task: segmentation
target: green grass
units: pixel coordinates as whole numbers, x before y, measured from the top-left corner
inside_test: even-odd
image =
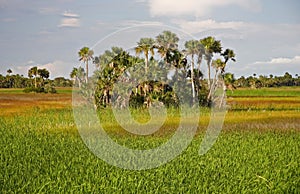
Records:
[[[80,136],[75,125],[71,106],[65,102],[69,103],[71,96],[68,89],[61,95],[41,95],[13,93],[5,94],[0,92],[0,105],[8,107],[1,109],[0,120],[0,193],[300,193],[300,120],[299,97],[283,96],[284,91],[291,95],[295,95],[291,88],[280,88],[279,97],[269,96],[257,96],[257,90],[246,90],[238,96],[230,97],[228,101],[231,106],[226,116],[223,129],[217,141],[206,155],[201,156],[197,154],[208,123],[209,115],[206,109],[202,114],[198,131],[192,142],[184,152],[169,163],[151,170],[134,171],[122,169],[110,165],[95,156],[85,145]],[[121,128],[113,124],[113,115],[107,111],[102,111],[104,125],[110,126],[105,128],[115,141],[132,148],[149,148],[167,141],[174,130],[178,118],[172,114],[162,129],[168,133],[157,133],[156,135],[138,138],[125,134]],[[147,120],[149,116],[146,112],[141,115],[136,115],[136,119],[142,121]],[[27,108],[25,112],[17,109],[17,107]],[[257,97],[244,97],[248,94]],[[42,99],[41,96],[47,96],[49,99]],[[296,93],[300,89],[295,88]],[[273,88],[269,94],[273,92]]]
[[[21,89],[17,88],[18,89],[12,88],[0,88],[0,93],[7,94],[20,94],[24,93],[23,90],[25,89]],[[64,88],[65,87],[58,87],[57,89],[56,87],[57,93],[64,94],[71,94],[72,92],[72,88],[68,87]]]
[[[60,88],[56,88],[57,92],[57,93],[66,94],[72,94],[72,87],[58,87]]]
[[[0,93],[5,94],[19,94],[23,93],[23,89],[18,89],[20,88],[16,89],[10,89],[12,88],[8,89],[0,88]]]
[[[299,163],[300,153],[300,132],[296,130],[280,131],[275,127],[273,131],[223,131],[213,148],[204,156],[198,156],[198,150],[203,136],[203,132],[195,137],[188,149],[172,161],[156,169],[140,171],[130,171],[111,166],[93,155],[83,143],[74,124],[71,109],[42,111],[35,108],[31,114],[5,117],[0,118],[0,147],[1,151],[0,172],[0,193],[7,193],[88,193],[210,193],[295,193],[300,192],[300,167]],[[121,141],[129,142],[134,145],[145,142],[133,141],[126,137],[122,137]],[[152,141],[165,141],[164,137]]]
[[[300,97],[300,87],[280,87],[276,88],[262,88],[258,89],[244,88],[238,88],[237,90],[231,91],[227,91],[227,96],[232,97]]]

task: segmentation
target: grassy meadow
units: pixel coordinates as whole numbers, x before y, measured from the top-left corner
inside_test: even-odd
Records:
[[[0,165],[0,193],[300,193],[300,87],[284,87],[283,88],[259,89],[255,90],[245,89],[239,89],[232,92],[228,90],[228,109],[222,131],[216,142],[206,155],[199,156],[198,150],[208,123],[209,116],[204,112],[199,123],[199,129],[191,144],[182,154],[163,166],[150,170],[134,171],[122,169],[110,165],[95,156],[84,144],[78,132],[73,118],[71,89],[58,88],[58,94],[26,94],[18,90],[0,90],[0,148],[1,152]],[[107,130],[117,141],[133,147],[159,145],[168,140],[169,135],[165,135],[164,131],[172,132],[172,118],[157,135],[143,138],[134,138],[123,133],[121,128],[111,126]],[[111,117],[110,113],[104,111],[100,113]]]

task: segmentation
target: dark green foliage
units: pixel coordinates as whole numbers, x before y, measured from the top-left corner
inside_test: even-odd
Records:
[[[23,90],[23,92],[28,93],[34,92],[37,93],[57,93],[56,89],[50,85],[48,84],[43,87],[36,87],[38,88],[32,87],[28,87]]]
[[[144,101],[145,103],[145,97],[141,95],[137,94],[138,95],[132,95],[129,100],[129,107],[137,109],[145,106]]]

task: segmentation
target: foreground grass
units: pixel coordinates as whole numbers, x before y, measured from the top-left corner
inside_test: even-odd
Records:
[[[198,156],[198,150],[208,123],[209,112],[204,112],[200,120],[198,132],[190,146],[179,156],[170,162],[156,169],[137,171],[124,170],[110,165],[98,158],[90,152],[81,139],[74,122],[71,106],[71,95],[67,92],[53,95],[36,94],[0,93],[0,187],[0,193],[300,193],[300,166],[299,162],[300,154],[300,122],[299,99],[295,97],[253,97],[249,98],[241,96],[233,97],[229,101],[230,108],[226,116],[223,130],[217,141],[209,152],[202,156]],[[171,117],[163,128],[161,132],[153,136],[141,138],[133,138],[124,133],[122,129],[110,122],[106,130],[116,141],[129,147],[138,148],[148,148],[165,143],[174,131],[174,123],[178,118]],[[112,120],[113,115],[103,110],[102,114],[108,122]],[[136,119],[145,119],[140,114]]]
[[[199,156],[198,151],[203,135],[201,131],[184,153],[167,164],[155,169],[142,171],[130,171],[111,166],[96,157],[86,148],[79,135],[73,121],[72,111],[68,109],[43,111],[36,109],[31,114],[5,117],[0,117],[0,147],[1,151],[0,170],[0,193],[7,193],[13,192],[22,193],[83,193],[147,193],[194,193],[202,193],[206,192],[213,193],[296,193],[300,192],[300,168],[299,164],[300,152],[300,132],[296,130],[276,130],[276,126],[273,130],[266,131],[262,130],[249,131],[237,130],[224,130],[211,150],[205,156]],[[133,144],[146,143],[141,141],[133,141],[125,136],[121,140]],[[159,143],[166,140],[162,137],[150,140]]]

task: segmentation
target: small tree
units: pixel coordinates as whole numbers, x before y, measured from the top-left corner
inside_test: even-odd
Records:
[[[78,82],[78,87],[81,88],[81,84],[83,79],[84,79],[85,75],[84,69],[82,67],[76,68],[74,67],[70,74],[70,76],[73,80],[73,85],[76,85]]]
[[[11,75],[12,74],[12,70],[10,69],[7,70],[8,75]]]

